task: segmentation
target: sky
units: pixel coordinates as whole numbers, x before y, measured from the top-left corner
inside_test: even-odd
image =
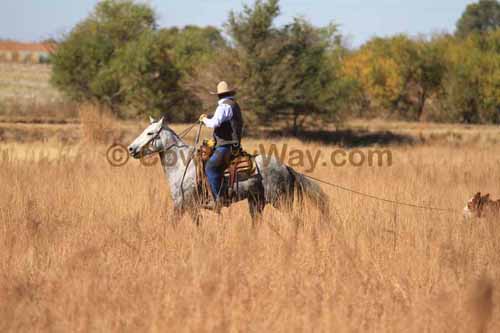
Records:
[[[303,16],[317,26],[322,26],[332,22],[339,24],[343,34],[347,36],[351,46],[357,47],[374,36],[387,36],[399,33],[406,33],[412,36],[437,32],[453,32],[455,25],[465,8],[473,0],[280,0],[282,14],[276,24],[288,23],[294,16]],[[0,0],[0,38],[8,38],[23,41],[36,41],[51,37],[56,37],[71,30],[74,25],[88,15],[99,0]],[[253,3],[253,0],[144,0],[156,9],[161,27],[182,26],[189,24],[222,27],[228,16],[230,10],[239,11],[246,4]]]

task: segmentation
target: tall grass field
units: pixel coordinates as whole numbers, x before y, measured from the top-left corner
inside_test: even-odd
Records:
[[[313,169],[306,159],[293,166],[300,172],[341,186],[391,200],[451,210],[447,212],[418,209],[380,201],[321,184],[329,199],[330,216],[323,219],[311,203],[297,204],[288,212],[266,207],[262,221],[253,229],[245,201],[223,209],[221,216],[204,211],[201,227],[194,226],[189,216],[175,216],[167,182],[158,162],[150,167],[131,159],[119,167],[109,164],[107,152],[112,143],[129,144],[147,124],[143,121],[118,121],[102,110],[65,104],[48,85],[49,66],[0,66],[0,136],[0,332],[500,332],[500,221],[493,219],[464,221],[461,212],[468,199],[478,190],[500,199],[500,131],[499,127],[395,122],[376,120],[352,120],[340,127],[305,140],[277,136],[245,137],[243,144],[248,151],[259,151],[260,147],[288,148],[284,161],[292,164],[291,149],[321,155]],[[392,163],[334,166],[327,157],[337,149],[360,156],[376,149],[391,152]],[[185,138],[189,144],[194,141],[194,131]],[[188,125],[172,125],[178,133]],[[202,138],[211,135],[205,129]]]
[[[325,186],[330,202],[331,217],[326,220],[307,202],[285,213],[266,206],[262,222],[253,229],[245,201],[223,210],[221,216],[205,211],[202,226],[196,227],[187,216],[181,218],[173,215],[168,183],[159,164],[148,167],[133,159],[120,167],[111,167],[106,158],[107,144],[99,143],[83,127],[82,138],[66,150],[58,140],[25,142],[5,140],[0,146],[0,332],[54,331],[59,332],[235,332],[239,331],[260,332],[480,332],[500,330],[500,226],[497,220],[464,221],[460,213],[467,200],[478,190],[500,196],[499,167],[500,145],[425,144],[389,146],[393,160],[392,166],[318,166],[309,175],[357,190],[394,200],[453,209],[456,213],[421,210],[382,202]],[[250,149],[261,144],[286,144],[299,149],[328,153],[337,146],[283,138],[266,140],[248,139],[243,144]],[[146,124],[137,124],[127,142]]]

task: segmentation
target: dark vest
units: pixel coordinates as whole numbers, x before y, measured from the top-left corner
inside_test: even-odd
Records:
[[[217,146],[230,145],[239,145],[241,141],[242,132],[243,126],[243,119],[241,114],[241,110],[237,102],[232,99],[226,99],[223,103],[231,106],[233,115],[231,119],[224,122],[218,127],[214,129],[214,137],[217,143]]]

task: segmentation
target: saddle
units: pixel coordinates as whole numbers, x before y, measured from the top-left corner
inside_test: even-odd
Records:
[[[221,196],[227,204],[238,200],[234,197],[234,193],[238,193],[238,182],[248,179],[256,174],[256,166],[254,156],[239,148],[237,148],[232,150],[230,161],[225,169]],[[197,150],[195,155],[196,175],[196,181],[198,189],[205,201],[210,201],[212,197],[210,188],[205,171],[205,165],[212,155],[215,148],[215,141],[211,140],[203,140],[202,144]]]

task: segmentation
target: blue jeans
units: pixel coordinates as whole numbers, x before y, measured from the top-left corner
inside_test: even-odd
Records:
[[[228,146],[222,146],[216,147],[210,159],[206,162],[205,169],[206,174],[215,200],[219,199],[219,193],[221,188],[223,175],[225,169],[228,165],[231,155],[231,148],[228,144]]]

